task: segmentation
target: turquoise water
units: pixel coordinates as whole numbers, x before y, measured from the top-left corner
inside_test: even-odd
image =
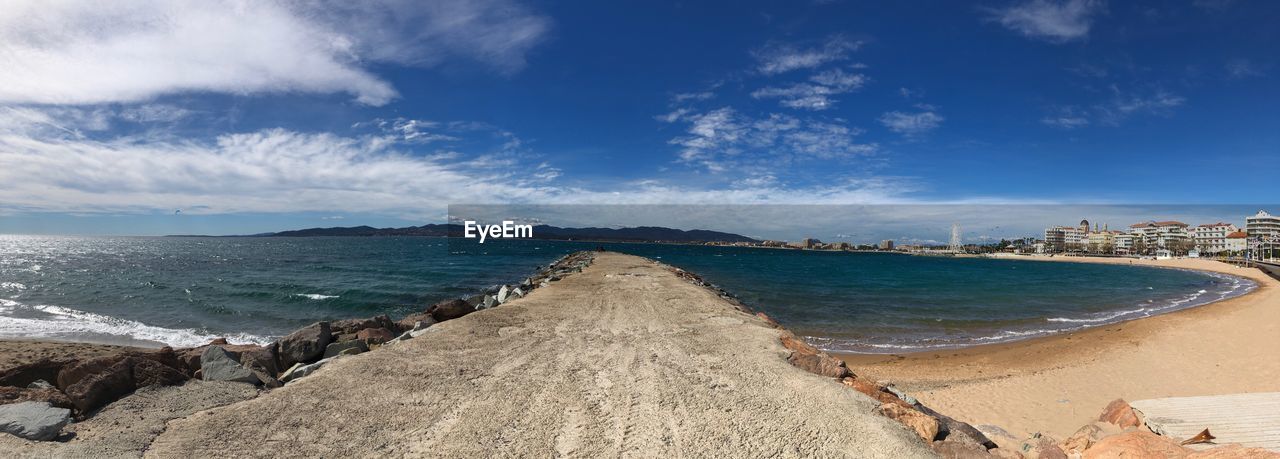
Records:
[[[222,335],[239,341],[262,342],[314,321],[380,314],[403,315],[439,300],[470,295],[495,284],[517,281],[563,254],[602,245],[610,249],[650,257],[696,272],[826,349],[865,352],[897,352],[998,342],[1099,325],[1194,306],[1247,291],[1253,284],[1234,277],[1168,269],[1028,261],[918,257],[894,255],[644,244],[608,244],[510,240],[488,244],[433,238],[107,238],[0,236],[0,337],[42,338],[112,343],[194,345]]]

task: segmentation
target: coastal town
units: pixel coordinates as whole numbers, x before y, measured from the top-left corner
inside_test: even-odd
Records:
[[[1001,253],[1024,254],[1064,254],[1106,256],[1150,256],[1159,258],[1182,257],[1213,257],[1272,260],[1280,256],[1280,217],[1260,209],[1256,214],[1244,218],[1242,224],[1221,221],[1194,225],[1174,220],[1149,220],[1131,224],[1122,229],[1113,229],[1108,223],[1091,223],[1085,218],[1076,225],[1063,225],[1046,228],[1042,235],[980,243],[964,243],[958,227],[954,225],[950,244],[897,244],[892,240],[883,240],[876,244],[859,244],[847,242],[824,242],[815,238],[807,238],[797,241],[707,242],[714,245],[808,250],[879,252],[899,252],[921,254],[980,254]]]

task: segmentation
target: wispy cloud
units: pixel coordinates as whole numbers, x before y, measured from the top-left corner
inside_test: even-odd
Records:
[[[1185,104],[1186,98],[1161,89],[1149,91],[1125,91],[1114,85],[1110,88],[1113,95],[1108,99],[1092,105],[1083,107],[1074,105],[1054,108],[1050,114],[1041,119],[1042,124],[1063,129],[1075,129],[1093,125],[1097,125],[1114,127],[1137,115],[1170,116],[1176,108]]]
[[[829,37],[822,45],[805,47],[787,43],[771,43],[752,52],[757,62],[757,70],[764,75],[775,75],[795,70],[816,68],[822,65],[847,59],[849,53],[861,47],[862,41],[853,41],[841,36]]]
[[[835,102],[831,97],[859,89],[870,79],[864,75],[857,73],[850,73],[840,69],[832,69],[817,74],[811,77],[808,82],[779,87],[775,86],[765,87],[752,92],[751,96],[757,99],[774,98],[780,99],[780,103],[785,106],[791,108],[814,110],[824,110],[833,106]]]
[[[945,118],[930,110],[918,112],[910,112],[893,111],[885,113],[879,118],[880,123],[892,131],[910,137],[915,137],[923,135],[939,127]]]
[[[855,138],[863,132],[848,126],[841,120],[821,120],[805,119],[783,114],[772,114],[762,117],[750,117],[727,106],[704,112],[690,112],[677,117],[672,121],[687,124],[686,134],[672,139],[670,143],[680,147],[680,161],[700,165],[713,172],[725,170],[729,163],[762,161],[767,162],[787,161],[806,158],[815,159],[845,158],[873,153],[878,147],[872,143],[860,143]]]
[[[1102,12],[1104,5],[1101,0],[1031,0],[1010,5],[1004,8],[989,9],[990,19],[1012,30],[1027,36],[1055,43],[1063,43],[1088,37],[1095,16]]]
[[[398,94],[391,84],[365,69],[376,62],[429,67],[450,58],[475,60],[509,72],[524,66],[524,54],[544,36],[550,21],[509,0],[411,2],[407,0],[360,1],[278,2],[126,0],[99,4],[14,0],[0,10],[0,84],[0,103],[39,104],[92,104],[145,101],[160,96],[184,92],[246,94],[294,92],[351,94],[359,103],[384,105]]]
[[[1055,114],[1042,118],[1041,122],[1046,125],[1064,129],[1074,129],[1088,126],[1090,122],[1085,113],[1082,113],[1078,108],[1072,107],[1067,107],[1057,111]]]
[[[1225,65],[1225,69],[1228,76],[1233,79],[1241,79],[1260,76],[1264,74],[1253,62],[1247,59],[1239,58],[1229,60]]]

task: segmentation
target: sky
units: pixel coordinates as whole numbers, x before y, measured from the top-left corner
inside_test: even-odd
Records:
[[[0,232],[38,234],[243,234],[321,226],[402,226],[445,222],[449,204],[580,204],[1050,206],[1071,211],[1042,217],[1029,225],[1071,224],[1090,213],[1075,205],[1138,205],[1131,220],[1162,219],[1159,206],[1244,204],[1222,215],[1193,215],[1244,221],[1238,211],[1280,201],[1275,179],[1280,169],[1279,3],[1225,0],[1126,2],[1097,0],[718,2],[558,2],[517,0],[341,1],[127,0],[107,3],[14,0],[0,12]],[[749,234],[768,232],[764,221],[697,221],[700,226]],[[937,216],[929,227],[947,226],[950,216]]]

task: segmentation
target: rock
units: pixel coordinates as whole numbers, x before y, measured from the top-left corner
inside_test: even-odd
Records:
[[[1174,440],[1160,436],[1148,431],[1138,429],[1103,438],[1084,452],[1083,458],[1180,458],[1186,456],[1192,451],[1181,446]]]
[[[70,422],[70,410],[65,408],[58,408],[44,402],[23,402],[0,406],[0,432],[9,433],[28,440],[46,441],[55,439],[60,435],[62,428]]]
[[[916,432],[925,442],[932,442],[936,438],[939,432],[939,425],[938,420],[930,416],[912,408],[899,404],[883,404],[877,409],[881,414],[895,420]]]
[[[992,457],[1004,459],[1024,459],[1023,455],[1015,449],[1001,447],[1003,448],[998,448],[987,450],[987,453]]]
[[[0,405],[4,405],[25,402],[46,402],[55,407],[68,408],[74,408],[73,404],[67,396],[60,391],[51,386],[43,388],[21,388],[4,386],[0,386]]]
[[[1117,399],[1109,403],[1097,420],[1107,422],[1123,428],[1138,427],[1141,423],[1137,415],[1128,403],[1121,399]]]
[[[118,399],[134,390],[135,384],[130,360],[125,356],[108,356],[91,359],[65,368],[58,375],[57,384],[71,401],[80,413],[84,414]]]
[[[37,361],[0,371],[0,386],[26,387],[38,380],[57,382],[57,376],[64,367],[77,363],[77,360],[55,360],[44,358]]]
[[[1047,436],[1037,433],[1030,438],[1024,441],[1019,448],[1027,458],[1046,459],[1067,459],[1067,455],[1056,443],[1052,437]]]
[[[842,360],[832,357],[820,351],[796,337],[790,333],[785,333],[781,338],[782,344],[793,352],[787,359],[793,365],[812,373],[834,378],[843,378],[851,374]]]
[[[394,335],[387,328],[367,328],[360,331],[357,335],[357,339],[367,344],[381,344],[394,338]]]
[[[999,426],[988,424],[974,426],[978,431],[993,442],[999,448],[1004,448],[1010,451],[1014,451],[1022,442],[1012,434],[1003,428]]]
[[[395,323],[391,321],[389,317],[385,315],[380,315],[375,317],[360,319],[349,319],[332,322],[329,326],[333,332],[339,334],[348,334],[357,333],[362,330],[372,328],[382,328],[391,329],[395,327]]]
[[[211,346],[216,345],[227,345],[229,344],[226,338],[224,337],[219,337],[221,338],[216,338],[210,341],[207,345]]]
[[[478,310],[492,308],[498,306],[500,303],[495,296],[491,295],[486,295],[482,301],[482,303],[475,308]]]
[[[416,338],[421,336],[429,332],[430,328],[426,326],[422,326],[424,327],[416,328],[406,333],[411,338]]]
[[[512,289],[511,295],[518,298],[521,298],[525,296],[525,290],[521,288],[517,287],[517,288]]]
[[[853,376],[842,378],[842,383],[862,393],[867,395],[883,404],[890,403],[905,404],[905,402],[899,399],[891,393],[884,390],[884,388],[869,381],[863,378]]]
[[[430,314],[424,313],[414,313],[416,314],[411,314],[396,322],[395,326],[393,330],[397,333],[401,333],[414,329],[418,322],[428,322],[432,324],[436,323],[436,321]]]
[[[152,360],[133,357],[129,357],[125,362],[131,367],[134,389],[156,385],[180,385],[189,379],[185,373]]]
[[[307,327],[295,331],[279,341],[278,358],[278,368],[287,368],[296,363],[310,362],[320,357],[331,340],[331,331],[328,322],[318,322]]]
[[[1059,444],[1060,448],[1069,455],[1077,454],[1081,454],[1097,442],[1102,435],[1103,429],[1097,425],[1093,424],[1089,424],[1080,428],[1070,437]]]
[[[508,286],[504,285],[499,289],[496,295],[496,300],[498,304],[505,303],[509,298],[511,294],[511,291]]]
[[[452,299],[439,302],[427,309],[427,313],[438,322],[454,319],[467,315],[475,310],[473,306],[460,299]]]
[[[979,445],[972,444],[947,440],[933,441],[930,445],[932,449],[944,458],[953,459],[987,458],[991,457],[987,450]]]
[[[53,385],[46,381],[42,379],[31,382],[27,387],[29,389],[56,389]]]
[[[304,365],[302,364],[296,364],[284,373],[279,379],[283,383],[287,383],[309,375],[313,373],[320,368],[337,357],[330,357],[318,361],[314,363]]]
[[[324,359],[335,356],[347,351],[355,351],[354,353],[360,353],[368,351],[369,349],[365,341],[359,340],[355,340],[338,343],[332,343],[327,346],[323,355]]]
[[[275,353],[276,342],[266,347],[250,344],[210,344],[194,348],[188,348],[177,352],[177,359],[181,365],[187,372],[192,374],[201,368],[201,356],[210,346],[218,346],[233,356],[237,361],[241,360],[242,355],[246,353],[256,354],[250,359],[265,367],[277,367],[274,361],[269,363],[261,362],[257,356],[258,352]],[[274,355],[270,359],[275,359]]]
[[[201,358],[203,381],[229,381],[256,384],[261,382],[255,373],[237,362],[233,355],[224,350],[221,346],[208,346]]]
[[[915,405],[919,402],[917,399],[907,394],[894,386],[892,384],[884,386],[884,389],[889,392],[901,399],[905,402],[910,405]]]
[[[238,353],[234,350],[224,348],[236,358],[240,365],[255,372],[270,375],[274,379],[275,375],[279,374],[280,370],[278,363],[279,358],[278,349],[279,344],[274,342],[266,346],[253,346],[242,350]]]

